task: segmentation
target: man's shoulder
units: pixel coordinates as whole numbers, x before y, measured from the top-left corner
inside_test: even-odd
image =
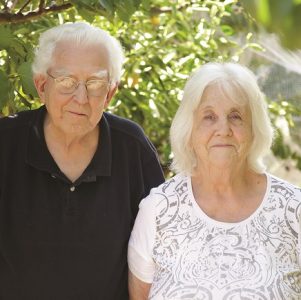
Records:
[[[111,128],[118,131],[123,132],[126,134],[135,136],[140,134],[144,135],[143,128],[142,130],[141,126],[136,123],[135,122],[123,117],[110,113],[105,112],[104,115],[108,122]]]
[[[0,118],[0,131],[12,130],[14,129],[23,128],[30,124],[37,113],[37,110],[26,110],[28,111],[23,111],[4,117]]]
[[[149,140],[145,134],[144,131],[141,126],[136,123],[135,122],[125,118],[109,113],[104,113],[105,118],[107,121],[112,132],[118,134],[119,136],[121,135],[128,139],[132,139],[140,142],[140,143],[149,145]]]

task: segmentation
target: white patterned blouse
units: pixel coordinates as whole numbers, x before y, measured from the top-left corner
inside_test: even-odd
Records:
[[[244,299],[265,300],[301,300],[301,294],[301,189],[267,173],[267,189],[261,204],[253,214],[241,222],[235,223],[227,223],[215,221],[206,215],[197,204],[193,196],[190,177],[179,174],[152,190],[149,196],[142,201],[129,244],[128,255],[129,268],[136,277],[145,282],[152,283],[149,299],[156,300],[176,300],[180,299],[201,300],[240,300]]]

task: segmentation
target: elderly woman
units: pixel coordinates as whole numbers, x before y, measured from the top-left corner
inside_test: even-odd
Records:
[[[301,203],[301,189],[265,172],[262,160],[264,154],[271,146],[273,132],[267,112],[266,106],[253,74],[243,66],[231,63],[209,63],[200,68],[190,79],[185,87],[183,99],[171,127],[171,143],[174,157],[172,166],[178,174],[157,188],[153,189],[148,197],[141,202],[137,219],[129,242],[128,259],[130,271],[129,285],[131,298],[136,300],[149,299],[209,299],[254,299],[258,300],[279,299],[301,299],[300,213]]]

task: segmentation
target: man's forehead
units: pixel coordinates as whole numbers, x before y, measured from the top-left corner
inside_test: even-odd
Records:
[[[91,72],[96,73],[100,71],[100,76],[106,76],[110,67],[110,59],[109,55],[108,50],[104,45],[91,43],[90,45],[86,43],[77,45],[78,44],[73,45],[68,41],[59,41],[55,47],[52,55],[51,64],[54,69],[61,68],[65,68],[70,71],[74,69],[79,69],[82,65],[83,69],[91,68]],[[105,69],[107,73],[104,74]]]

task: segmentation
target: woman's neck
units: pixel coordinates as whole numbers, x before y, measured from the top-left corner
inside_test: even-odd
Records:
[[[203,211],[210,217],[216,220],[226,222],[238,222],[250,216],[258,207],[262,201],[266,188],[266,177],[262,174],[258,174],[246,169],[242,169],[238,172],[223,170],[216,171],[210,170],[206,173],[204,170],[193,174],[191,178],[193,194],[196,201]]]
[[[214,166],[201,166],[196,169],[192,176],[193,180],[197,182],[202,183],[202,186],[206,187],[215,191],[219,190],[222,193],[230,189],[234,189],[238,186],[242,186],[254,173],[248,169],[247,165],[243,164],[232,167],[225,168],[221,168]]]

